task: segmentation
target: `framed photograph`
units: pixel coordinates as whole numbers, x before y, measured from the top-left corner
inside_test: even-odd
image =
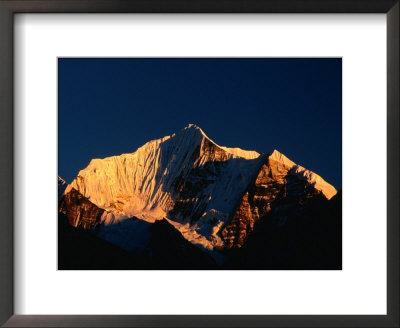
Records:
[[[399,236],[399,1],[301,2],[290,0],[282,2],[261,1],[216,3],[172,1],[163,2],[67,1],[0,1],[1,87],[1,220],[0,323],[6,327],[85,326],[269,327],[332,326],[399,327],[399,290],[398,286]]]
[[[180,270],[340,270],[342,266],[341,168],[342,164],[342,67],[340,58],[204,58],[58,58],[58,266],[59,270],[83,269]],[[336,188],[317,174],[294,162],[274,147],[304,156],[302,162],[321,163],[320,171],[330,172]],[[254,149],[272,149],[266,152],[219,145],[218,138],[226,145],[252,145]],[[131,150],[133,140],[137,140],[134,151],[116,155],[120,149]],[[87,125],[95,127],[88,135]],[[213,131],[214,137],[208,137],[207,130]],[[75,126],[72,135],[69,126]]]

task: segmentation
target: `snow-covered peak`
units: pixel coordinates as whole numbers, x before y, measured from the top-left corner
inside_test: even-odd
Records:
[[[252,150],[244,150],[240,148],[231,148],[223,146],[221,146],[214,141],[206,135],[206,133],[198,126],[194,124],[189,124],[181,131],[190,130],[192,135],[196,134],[200,134],[201,136],[205,138],[217,147],[232,155],[233,158],[256,159],[261,155],[257,152]]]
[[[270,160],[273,160],[284,165],[288,169],[288,173],[294,175],[298,176],[300,179],[305,180],[309,183],[314,186],[314,188],[322,192],[325,196],[328,199],[332,198],[338,192],[335,188],[324,180],[317,174],[313,172],[308,170],[301,166],[296,164],[284,155],[275,149],[269,157]]]
[[[271,159],[281,163],[291,168],[292,167],[295,165],[297,165],[283,154],[278,151],[279,150],[274,149],[274,150],[270,156],[268,157]]]
[[[194,124],[188,124],[188,125],[184,127],[181,131],[175,134],[175,133],[170,137],[176,137],[183,136],[186,138],[192,139],[192,141],[198,141],[203,139],[204,138],[211,140],[210,139],[204,132],[200,127]]]
[[[186,129],[192,129],[201,130],[201,128],[195,124],[190,123],[184,127],[184,131]]]
[[[189,124],[183,128],[180,133],[186,134],[184,135],[187,136],[202,136],[200,137],[205,138],[208,140],[212,142],[216,145],[217,144],[210,139],[200,127],[194,124]]]
[[[197,239],[197,232],[184,228],[192,221],[207,222],[202,225],[212,230],[209,221],[221,226],[228,218],[237,202],[257,173],[263,159],[255,152],[248,152],[238,148],[234,149],[219,146],[209,138],[198,126],[191,124],[174,134],[148,142],[134,152],[101,159],[94,159],[81,171],[71,184],[71,188],[74,188],[96,205],[105,210],[104,222],[113,222],[134,216],[150,222],[167,217],[183,225],[180,229],[188,240]],[[196,241],[206,247],[219,240],[213,241]],[[210,213],[219,213],[217,221]],[[209,238],[214,238],[212,232],[206,232]]]

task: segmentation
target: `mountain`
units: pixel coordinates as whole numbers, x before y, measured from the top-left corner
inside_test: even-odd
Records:
[[[222,245],[222,241],[217,234],[220,227],[226,223],[235,205],[259,169],[262,162],[262,156],[256,152],[220,147],[205,135],[201,129],[194,125],[189,125],[179,133],[146,143],[134,153],[92,160],[86,168],[81,170],[68,189],[74,188],[96,205],[105,210],[104,220],[108,225],[133,216],[149,222],[164,218],[168,218],[172,224],[182,232],[187,239],[211,249],[217,245]]]
[[[318,175],[298,165],[276,150],[269,154],[262,154],[252,151],[220,146],[212,140],[196,125],[190,124],[179,132],[147,143],[132,153],[92,160],[67,187],[59,178],[59,192],[62,196],[59,202],[59,213],[64,216],[71,226],[92,231],[96,236],[129,252],[146,249],[154,236],[154,227],[163,222],[176,231],[173,244],[178,244],[178,236],[217,257],[216,253],[226,254],[244,247],[256,234],[257,227],[268,221],[275,227],[284,227],[296,222],[308,221],[312,208],[328,206],[329,200],[337,194],[337,190]]]

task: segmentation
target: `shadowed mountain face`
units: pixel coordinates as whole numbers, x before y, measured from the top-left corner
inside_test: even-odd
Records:
[[[150,234],[148,239],[138,247],[129,251],[118,246],[111,242],[99,237],[98,233],[94,230],[89,230],[81,228],[75,228],[68,223],[68,218],[60,212],[59,217],[59,225],[58,268],[61,270],[127,270],[144,269],[148,270],[157,269],[169,270],[174,269],[184,270],[217,269],[216,261],[208,254],[189,242],[171,225],[165,220],[161,220],[149,225],[149,230]],[[140,219],[132,218],[128,220],[136,221]]]
[[[334,201],[337,190],[316,174],[294,163],[276,150],[269,155],[239,149],[219,146],[209,138],[198,126],[190,125],[178,133],[149,142],[131,154],[92,160],[88,167],[80,171],[76,179],[68,187],[59,179],[59,217],[70,226],[78,228],[80,236],[88,236],[100,239],[111,245],[116,245],[129,254],[140,257],[140,265],[153,268],[240,268],[252,267],[257,268],[270,268],[283,266],[270,259],[279,253],[283,262],[286,257],[293,263],[298,263],[292,258],[297,246],[301,249],[304,238],[314,243],[315,238],[306,234],[311,231],[320,229],[321,222],[327,222],[326,216],[331,215],[324,208],[336,207],[335,225],[341,224],[341,203]],[[269,251],[273,254],[265,259],[269,263],[250,261],[252,253],[258,254],[253,245],[258,245],[266,257]],[[313,260],[303,259],[297,267],[312,265]],[[336,229],[333,238],[340,240],[342,232]],[[330,254],[335,258],[336,268],[340,267],[338,256]],[[287,238],[276,240],[283,233]],[[292,231],[303,231],[299,235]]]
[[[225,247],[230,248],[243,246],[248,236],[254,229],[255,223],[268,215],[273,215],[277,216],[276,225],[285,225],[288,212],[293,212],[300,216],[304,215],[305,205],[309,199],[327,199],[306,180],[299,179],[296,175],[291,174],[292,168],[284,163],[280,163],[270,156],[266,159],[253,182],[251,183],[235,209],[231,220],[222,231],[222,237],[225,243]]]
[[[301,212],[291,209],[284,209],[276,211],[271,211],[256,224],[254,231],[249,237],[243,247],[232,250],[225,265],[226,269],[238,269],[245,268],[249,269],[296,270],[337,270],[342,268],[342,200],[341,191],[329,201],[320,197],[312,198],[305,201]]]

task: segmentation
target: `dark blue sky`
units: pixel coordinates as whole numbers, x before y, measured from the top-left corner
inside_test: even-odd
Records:
[[[272,58],[190,59],[159,59],[117,58],[113,59],[77,58],[60,58],[58,64],[59,175],[69,182],[93,159],[132,152],[148,141],[177,132],[189,123],[193,123],[201,127],[208,136],[220,145],[267,153],[277,149],[298,164],[317,173],[337,188],[341,188],[342,172],[342,68],[341,59],[276,59]]]

